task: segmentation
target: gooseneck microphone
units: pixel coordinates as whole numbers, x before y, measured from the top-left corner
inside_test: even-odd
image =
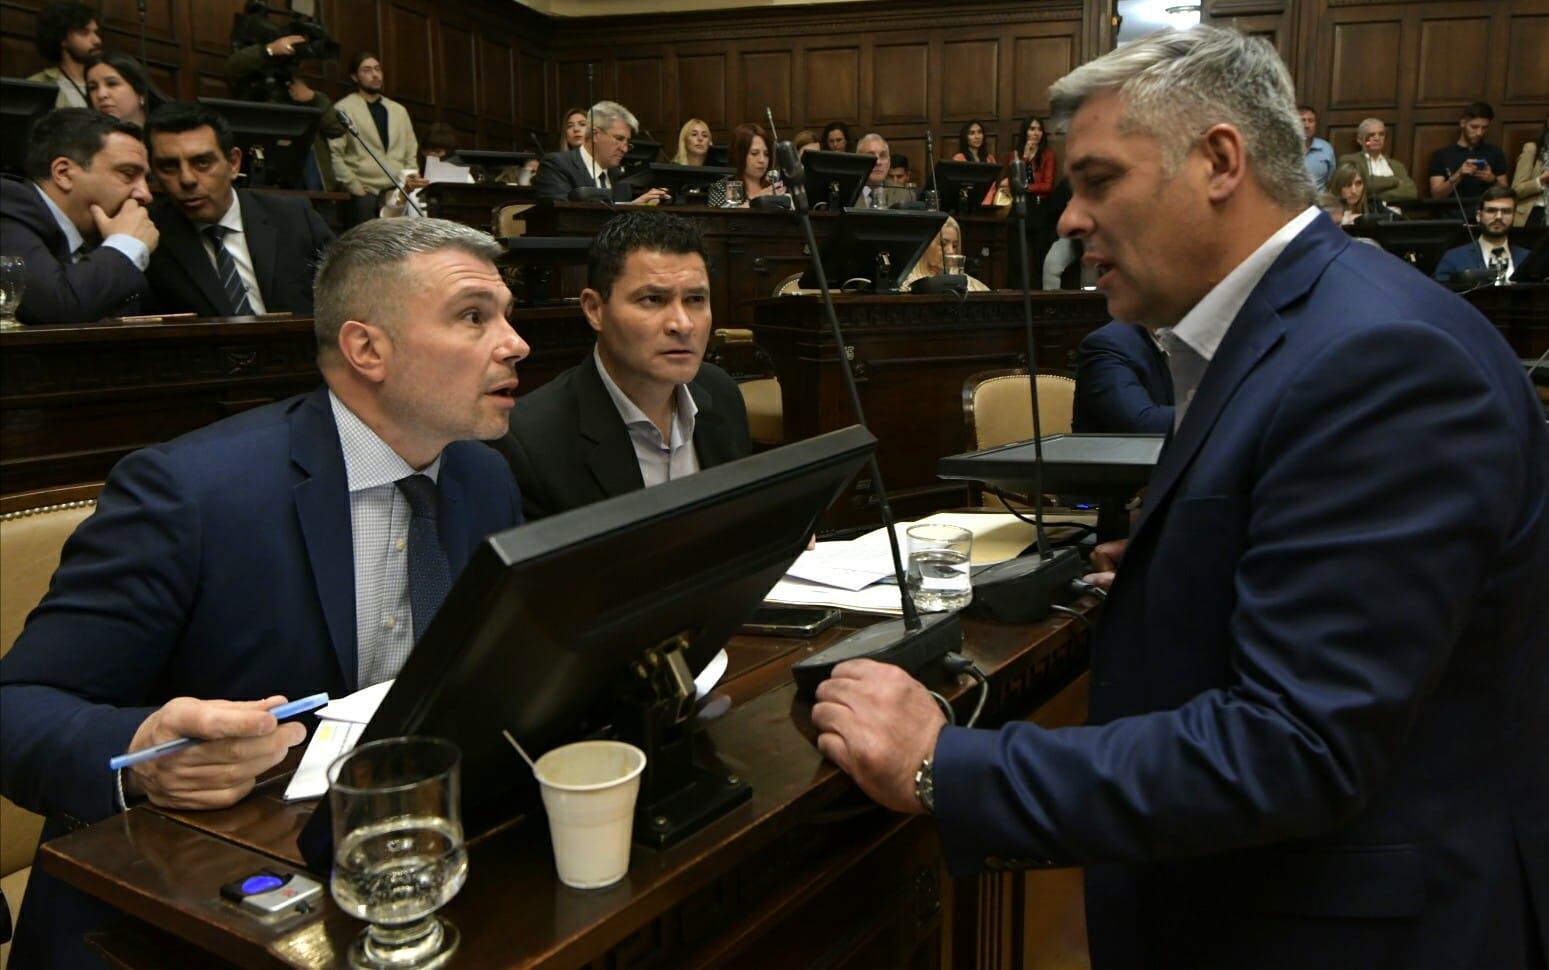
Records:
[[[894,664],[914,674],[958,648],[962,641],[961,623],[956,611],[920,616],[909,594],[892,510],[875,453],[867,461],[882,521],[887,534],[903,618],[885,621],[859,630],[817,654],[797,662],[791,667],[800,695],[808,699],[836,665],[848,659],[866,658]],[[867,426],[854,375],[845,353],[846,346],[811,222],[803,168],[793,144],[787,140],[777,143],[777,157],[786,176],[794,213],[802,228],[812,269],[818,281],[830,334],[854,417],[863,428]]]
[[[345,113],[341,111],[335,113],[342,126],[351,134],[398,191],[417,214],[423,217],[425,213],[406,188],[405,183],[392,173],[382,160],[362,137],[354,121]]]

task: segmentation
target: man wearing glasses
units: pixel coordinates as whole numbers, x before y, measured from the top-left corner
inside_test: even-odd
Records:
[[[543,159],[534,182],[537,197],[542,200],[561,201],[569,199],[577,189],[604,189],[614,202],[645,204],[659,201],[667,196],[667,191],[653,187],[637,195],[635,186],[625,179],[620,166],[639,126],[638,120],[627,108],[613,101],[600,101],[591,108],[588,138],[578,147],[566,151],[549,153]]]
[[[1513,221],[1516,201],[1512,189],[1501,186],[1494,186],[1486,190],[1480,201],[1477,218],[1481,232],[1476,242],[1471,242],[1450,250],[1443,255],[1434,273],[1435,279],[1446,283],[1457,274],[1467,271],[1491,268],[1496,270],[1498,279],[1509,280],[1529,252],[1526,248],[1509,244],[1508,231]]]

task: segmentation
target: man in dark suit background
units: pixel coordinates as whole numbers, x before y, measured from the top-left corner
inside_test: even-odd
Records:
[[[1313,207],[1289,75],[1267,43],[1222,28],[1202,27],[1140,39],[1074,71],[1050,90],[1055,115],[1070,119],[1066,146],[1075,193],[1059,228],[1084,242],[1114,317],[1164,329],[1180,421],[1152,476],[1142,516],[1129,538],[1094,557],[1110,589],[1093,646],[1089,726],[1052,729],[1017,722],[995,732],[946,727],[930,695],[899,669],[859,660],[836,668],[811,711],[820,749],[881,803],[903,812],[932,811],[954,872],[1084,864],[1093,967],[1543,968],[1549,924],[1549,707],[1549,448],[1540,407],[1510,347],[1478,312],[1383,252],[1356,245]]]
[[[509,435],[493,443],[507,458],[521,488],[527,518],[534,519],[660,483],[748,455],[752,451],[744,402],[733,379],[703,358],[712,325],[707,258],[702,238],[692,222],[666,213],[644,210],[617,215],[596,235],[588,259],[588,284],[581,297],[582,310],[598,337],[594,355],[527,396],[513,413]]]
[[[572,191],[578,188],[598,188],[609,192],[614,202],[641,204],[666,198],[665,189],[651,188],[642,192],[629,180],[624,178],[621,164],[639,127],[637,118],[624,106],[612,101],[599,101],[589,111],[590,124],[587,139],[577,148],[545,155],[533,183],[536,195],[540,200],[561,201],[569,199]]]
[[[1495,186],[1486,190],[1480,199],[1476,216],[1479,227],[1478,239],[1444,252],[1433,274],[1438,281],[1447,282],[1459,273],[1491,267],[1497,268],[1508,280],[1527,258],[1530,252],[1524,247],[1511,244],[1508,235],[1514,219],[1516,200],[1514,190],[1503,186]]]
[[[503,434],[526,345],[505,319],[511,297],[493,262],[501,248],[482,232],[441,220],[371,221],[340,238],[324,259],[317,280],[318,361],[326,388],[248,412],[125,458],[110,474],[95,512],[68,541],[50,590],[0,664],[0,779],[5,797],[48,818],[45,840],[143,799],[184,810],[230,806],[306,735],[301,723],[276,724],[268,708],[321,690],[339,696],[394,676],[473,549],[485,535],[521,523],[519,492],[498,456],[473,440]],[[35,869],[24,901],[12,958],[17,966],[93,967],[80,934],[119,918],[108,908]],[[114,774],[106,759],[180,736],[211,740]]]
[[[243,158],[226,119],[205,106],[189,103],[172,103],[158,107],[147,122],[146,135],[152,168],[166,195],[151,205],[151,215],[161,232],[161,241],[147,272],[158,308],[170,312],[189,312],[215,317],[284,312],[306,315],[313,311],[313,275],[317,256],[335,237],[305,198],[235,190],[233,184]]]
[[[1164,434],[1172,430],[1174,417],[1172,384],[1166,358],[1151,332],[1136,324],[1114,321],[1085,336],[1079,347],[1072,429],[1077,433]]]
[[[138,126],[87,109],[65,108],[52,111],[34,125],[27,154],[25,179],[0,178],[0,253],[24,259],[26,289],[16,315],[24,323],[77,323],[137,312],[146,284],[144,273],[160,236],[145,207],[150,204],[146,155]]]

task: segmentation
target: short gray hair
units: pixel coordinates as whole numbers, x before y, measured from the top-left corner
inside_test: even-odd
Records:
[[[640,126],[637,118],[624,106],[614,101],[604,100],[596,103],[591,107],[589,124],[596,130],[605,131],[617,122],[622,121],[627,124],[632,133],[639,131]]]
[[[1120,130],[1155,137],[1164,148],[1163,171],[1170,176],[1203,133],[1214,124],[1232,124],[1241,134],[1253,172],[1266,193],[1279,204],[1300,209],[1313,201],[1316,192],[1305,167],[1304,134],[1289,73],[1279,55],[1264,41],[1227,28],[1201,25],[1184,30],[1166,30],[1126,45],[1071,72],[1049,88],[1053,119],[1063,127],[1090,97],[1115,90],[1124,101]]]
[[[367,221],[342,234],[331,244],[319,262],[314,279],[314,330],[320,351],[336,350],[342,324],[349,320],[384,323],[384,310],[397,300],[407,279],[402,266],[411,256],[453,248],[493,262],[504,252],[501,246],[487,233],[450,221],[431,218],[384,218]]]
[[[1357,138],[1358,142],[1363,142],[1367,135],[1378,127],[1382,127],[1385,131],[1386,127],[1385,123],[1380,119],[1375,117],[1369,117],[1362,120],[1357,127]]]
[[[861,152],[860,146],[869,141],[876,141],[880,142],[884,145],[888,145],[886,139],[881,135],[874,132],[863,135],[856,143],[856,149],[857,153]]]

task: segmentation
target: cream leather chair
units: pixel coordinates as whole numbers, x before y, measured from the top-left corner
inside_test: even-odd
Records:
[[[713,331],[706,357],[729,372],[737,381],[745,403],[751,440],[756,447],[773,447],[784,443],[783,420],[783,401],[780,383],[773,372],[773,365],[766,352],[755,343],[752,330],[737,328],[719,328]]]
[[[64,541],[95,508],[100,483],[25,493],[0,498],[0,657],[10,649],[25,623],[26,617],[41,599],[59,562]],[[0,885],[15,925],[44,819],[0,797]],[[0,970],[5,967],[9,954],[9,944],[0,945]]]
[[[984,372],[972,375],[964,381],[963,404],[969,451],[973,451],[1031,439],[1034,435],[1027,370],[1015,369]],[[1073,377],[1054,372],[1038,373],[1039,422],[1044,437],[1071,432],[1075,389]],[[984,507],[1004,510],[1007,504],[995,496],[982,494],[976,484],[969,493]],[[1031,501],[1029,496],[1007,495],[1018,510]]]

